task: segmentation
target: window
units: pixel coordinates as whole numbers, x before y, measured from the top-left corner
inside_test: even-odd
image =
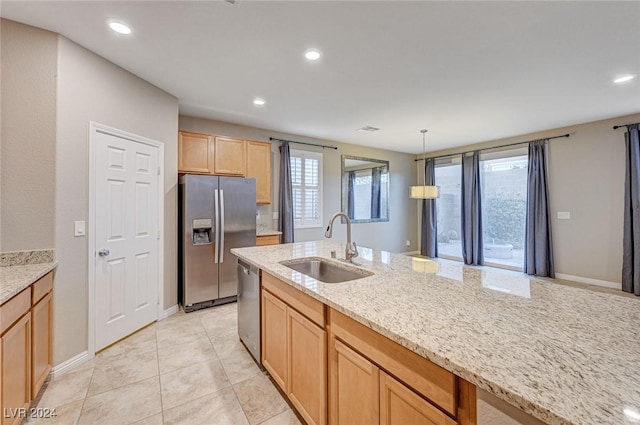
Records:
[[[314,152],[291,150],[290,154],[293,195],[293,203],[294,227],[299,228],[322,227],[322,154]]]
[[[437,219],[437,227],[438,257],[462,260],[461,234],[461,156],[455,156],[436,160],[435,169],[435,183],[440,189],[440,193],[439,197],[436,201]]]
[[[504,151],[481,154],[480,160],[482,201],[483,238],[485,263],[489,265],[495,265],[522,270],[524,263],[524,251],[525,235],[528,161],[527,148],[518,148]]]

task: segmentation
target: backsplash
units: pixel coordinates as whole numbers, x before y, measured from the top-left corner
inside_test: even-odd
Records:
[[[23,265],[46,263],[53,262],[54,260],[54,249],[49,249],[47,250],[17,251],[0,253],[0,267],[16,266]]]

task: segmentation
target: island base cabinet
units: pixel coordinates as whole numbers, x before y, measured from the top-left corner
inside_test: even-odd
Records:
[[[1,425],[15,425],[21,423],[24,416],[21,412],[28,408],[31,400],[30,382],[31,356],[31,319],[28,313],[10,328],[0,339],[0,366],[1,386],[0,391]]]
[[[287,393],[291,401],[308,425],[326,424],[326,332],[305,317],[294,310],[289,308],[287,312],[289,335],[289,384]]]
[[[262,364],[308,425],[327,425],[327,333],[324,327],[325,321],[324,305],[263,271],[261,292],[262,312]]]
[[[331,361],[332,365],[330,378],[331,384],[331,401],[330,424],[335,425],[379,425],[379,368],[367,359],[357,353],[336,339],[332,337]]]
[[[420,397],[407,387],[384,372],[380,372],[380,425],[456,425],[457,423],[443,413],[425,400]]]
[[[46,379],[51,369],[52,361],[51,337],[52,311],[52,294],[50,291],[46,296],[35,305],[32,310],[32,374],[31,393],[33,399],[35,399]]]
[[[287,374],[288,370],[287,351],[287,305],[279,299],[266,291],[262,291],[262,364],[276,383],[283,391],[287,392]]]

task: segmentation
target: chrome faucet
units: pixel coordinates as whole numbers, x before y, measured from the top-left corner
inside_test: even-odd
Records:
[[[331,238],[332,236],[333,223],[336,218],[340,216],[344,217],[346,219],[347,231],[347,241],[345,251],[345,258],[347,262],[352,262],[352,258],[357,257],[358,255],[357,247],[356,243],[351,241],[351,221],[348,215],[342,212],[339,212],[334,214],[330,220],[325,233],[325,238]]]

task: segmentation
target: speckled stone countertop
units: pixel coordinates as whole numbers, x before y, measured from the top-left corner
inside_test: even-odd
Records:
[[[280,261],[313,256],[329,258],[334,249],[340,258],[344,256],[344,245],[325,241],[233,249],[236,255],[474,384],[549,424],[595,425],[640,423],[634,417],[640,417],[640,299],[619,296],[554,284],[504,273],[475,269],[440,261],[437,273],[414,272],[431,268],[434,263],[422,263],[407,256],[361,248],[355,262],[375,275],[346,283],[326,284],[281,265]]]
[[[57,267],[57,263],[53,259],[53,250],[40,250],[36,251],[23,251],[0,253],[0,305],[4,303],[17,294]]]

